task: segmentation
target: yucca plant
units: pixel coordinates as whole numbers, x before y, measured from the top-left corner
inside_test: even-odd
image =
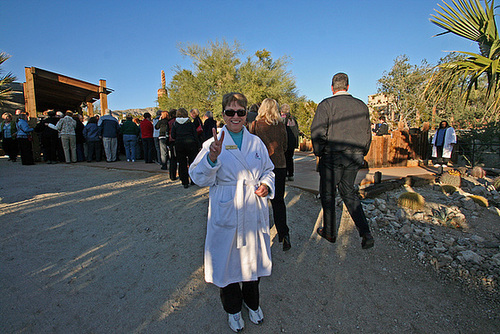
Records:
[[[500,189],[500,176],[498,177],[497,177],[493,180],[493,184],[495,188],[495,190],[499,191]]]
[[[453,215],[450,213],[448,211],[445,207],[441,207],[438,209],[434,209],[433,207],[432,212],[433,216],[441,225],[446,226],[452,228],[461,228],[460,224],[457,223],[454,219]]]

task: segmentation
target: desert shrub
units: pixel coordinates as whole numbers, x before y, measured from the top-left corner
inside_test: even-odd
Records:
[[[425,204],[425,200],[423,196],[415,192],[406,192],[401,194],[398,198],[398,205],[402,207],[408,208],[414,210],[419,210],[423,208]]]
[[[474,202],[483,207],[487,207],[489,206],[488,201],[485,197],[478,195],[470,195],[467,197],[470,197]]]

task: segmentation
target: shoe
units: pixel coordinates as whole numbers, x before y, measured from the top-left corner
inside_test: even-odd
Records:
[[[434,167],[439,168],[437,167],[441,167],[441,164],[434,164]]]
[[[130,159],[127,159],[127,162],[130,162]]]
[[[244,304],[247,309],[248,309],[250,321],[257,325],[259,325],[263,323],[264,318],[263,313],[260,307],[260,305],[257,310],[253,310],[249,308],[246,304]]]
[[[189,184],[184,184],[183,186],[184,188],[188,188],[189,186]]]
[[[288,179],[288,181],[294,181],[294,177],[292,176],[290,176],[286,179]]]
[[[324,233],[323,228],[318,228],[317,231],[318,234],[322,237],[329,241],[329,242],[334,243],[336,242],[336,237],[334,236],[328,236]]]
[[[290,250],[291,246],[290,237],[291,236],[287,235],[285,237],[284,235],[283,242],[283,251],[287,251]]]
[[[136,162],[136,160],[134,159],[132,159],[131,162]]]
[[[363,249],[368,249],[373,247],[374,245],[374,240],[373,236],[369,233],[366,233],[362,238],[362,244],[361,242],[362,248]]]
[[[241,316],[241,312],[239,312],[235,314],[229,314],[228,312],[228,323],[230,328],[235,332],[239,332],[243,330],[244,328],[244,322]]]
[[[440,165],[444,168],[449,166],[447,164],[444,164]]]

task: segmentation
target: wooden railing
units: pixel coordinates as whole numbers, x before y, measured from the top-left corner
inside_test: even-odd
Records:
[[[369,152],[365,158],[368,167],[412,166],[418,165],[420,163],[427,160],[430,156],[429,148],[428,135],[428,131],[414,131],[414,135],[409,132],[404,130],[402,131],[393,131],[391,134],[383,136],[373,136]],[[300,151],[312,151],[312,145],[310,140],[304,139],[300,144]]]

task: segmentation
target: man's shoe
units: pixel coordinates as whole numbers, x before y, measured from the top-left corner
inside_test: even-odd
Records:
[[[336,237],[334,236],[327,236],[324,232],[323,228],[318,228],[317,231],[318,234],[325,239],[332,243],[335,243],[336,241]]]
[[[243,330],[244,328],[244,322],[241,316],[241,312],[239,312],[235,314],[229,314],[228,312],[228,323],[230,328],[235,332],[239,332]]]
[[[362,238],[362,249],[368,249],[373,247],[374,245],[374,240],[373,236],[369,233],[366,233]]]
[[[249,317],[250,321],[257,325],[263,324],[262,323],[264,319],[263,313],[260,307],[260,305],[256,311],[255,309],[255,311],[251,309],[245,304],[244,304],[248,310],[249,314]]]
[[[283,251],[287,251],[290,250],[291,246],[290,237],[291,236],[287,235],[285,237],[284,235],[283,242]]]
[[[288,181],[294,181],[294,177],[292,176],[290,176],[286,179],[288,179]]]

